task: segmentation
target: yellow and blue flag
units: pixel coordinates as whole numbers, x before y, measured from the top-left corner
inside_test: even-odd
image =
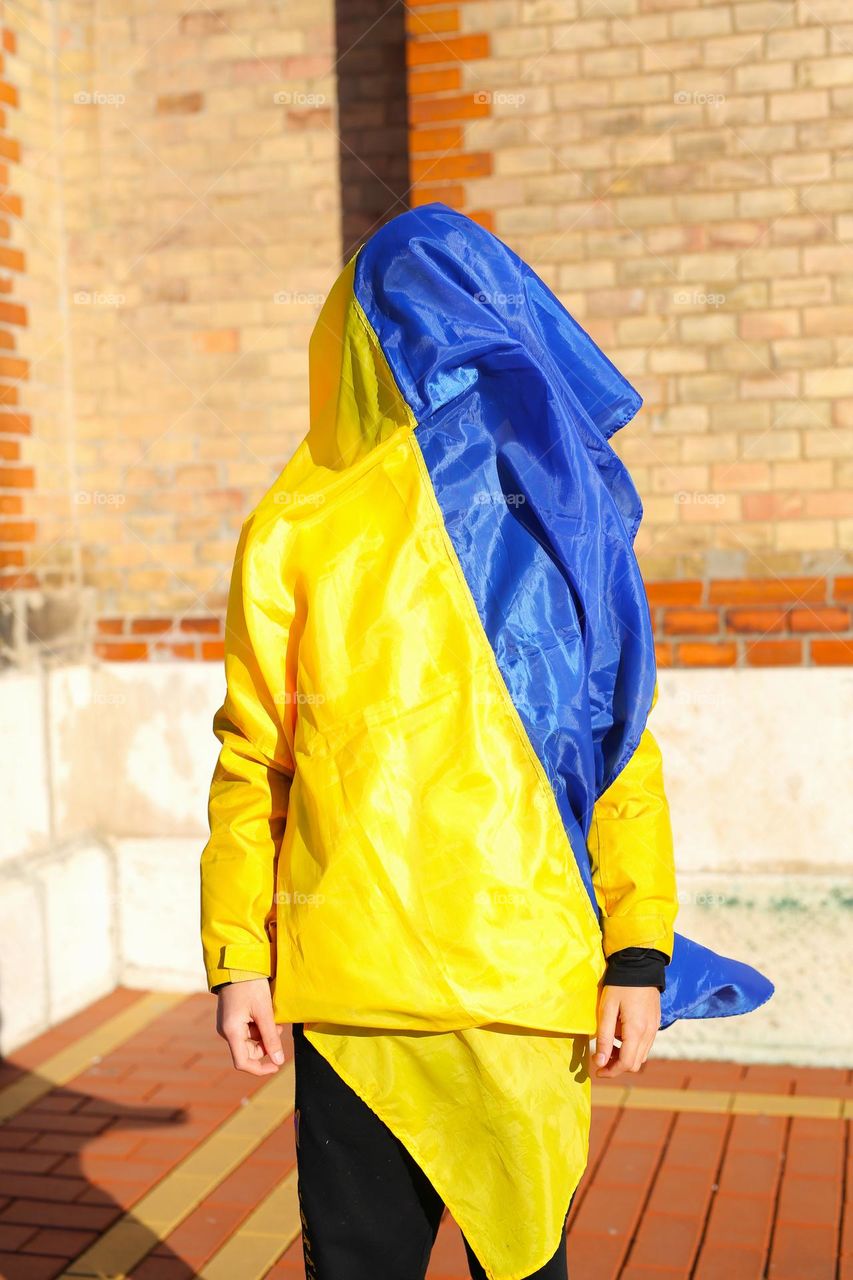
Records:
[[[462,214],[437,204],[402,214],[377,232],[348,264],[329,295],[311,339],[311,428],[278,479],[244,523],[235,562],[226,625],[226,697],[213,722],[221,748],[210,792],[210,838],[202,858],[202,940],[211,987],[239,968],[270,975],[277,1022],[296,1022],[409,1149],[444,1198],[493,1280],[517,1280],[542,1266],[556,1249],[568,1201],[585,1164],[589,1113],[588,1048],[606,956],[626,946],[654,947],[671,956],[660,1022],[749,1012],[769,998],[773,987],[757,970],[673,933],[677,902],[671,832],[660,754],[646,722],[658,693],[651,619],[633,543],[643,512],[639,494],[609,439],[638,413],[642,399],[534,272],[502,242]]]

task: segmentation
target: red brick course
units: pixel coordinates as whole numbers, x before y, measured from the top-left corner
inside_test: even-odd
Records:
[[[660,667],[848,665],[853,663],[853,594],[849,578],[807,578],[786,580],[651,582],[646,587],[657,644],[657,660]],[[165,659],[220,661],[223,655],[224,617],[172,617],[102,618],[96,622],[96,656],[109,661],[133,661]]]
[[[656,636],[660,639],[658,658],[659,666],[759,666],[846,665],[853,661],[853,593],[849,577],[824,577],[750,579],[648,583],[647,592]]]
[[[0,350],[8,354],[0,355],[0,406],[18,406],[22,387],[29,379],[29,362],[17,356],[20,330],[28,325],[27,309],[15,299],[19,276],[27,270],[24,254],[5,243],[0,243],[0,268],[9,273],[3,280],[3,292],[9,296],[0,303]],[[36,538],[36,523],[24,517],[26,510],[24,500],[13,491],[32,491],[36,483],[32,467],[0,467],[0,515],[14,517],[0,520],[0,568],[24,570],[30,560],[31,548]],[[5,78],[0,84],[0,99],[5,105],[0,115],[0,155],[16,163],[20,161],[20,146],[14,135],[19,90]],[[28,414],[17,412],[0,412],[0,431],[3,435],[1,457],[16,462],[21,456],[20,441],[32,431]],[[9,168],[4,164],[1,177],[0,212],[7,216],[0,219],[0,241],[8,241],[24,212],[21,196],[8,188]],[[37,586],[37,578],[25,572],[0,576],[0,589],[23,585]],[[0,28],[0,41],[7,56],[16,52],[15,34],[7,28]]]

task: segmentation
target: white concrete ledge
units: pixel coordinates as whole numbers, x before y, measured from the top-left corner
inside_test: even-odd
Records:
[[[679,914],[676,927],[680,933],[719,952],[753,965],[773,981],[776,991],[768,1003],[749,1015],[701,1020],[682,1020],[658,1035],[655,1056],[715,1058],[747,1062],[771,1062],[803,1065],[848,1067],[853,1057],[853,1026],[846,1013],[853,976],[853,954],[849,941],[853,924],[853,877],[838,875],[710,875],[704,872],[679,875]]]
[[[121,965],[115,930],[115,895],[114,854],[104,842],[81,839],[45,852],[23,856],[0,867],[0,1052],[5,1053],[115,988],[120,980]]]
[[[135,987],[204,990],[198,929],[198,860],[207,835],[207,792],[218,747],[210,725],[225,692],[221,665],[165,662],[70,666],[0,675],[0,697],[8,730],[0,739],[0,798],[5,813],[0,858],[0,1045],[4,1053],[122,982]],[[649,723],[661,745],[675,833],[681,904],[678,930],[722,952],[755,964],[777,983],[777,996],[750,1017],[679,1023],[659,1036],[657,1053],[824,1065],[849,1063],[852,1043],[840,1005],[853,980],[848,942],[852,909],[850,724],[853,720],[853,670],[827,669],[660,671],[660,698]]]

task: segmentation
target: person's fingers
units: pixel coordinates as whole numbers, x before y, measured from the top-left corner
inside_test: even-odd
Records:
[[[597,1076],[615,1077],[630,1072],[638,1072],[646,1061],[653,1045],[656,1033],[656,1028],[652,1031],[626,1025],[620,1044],[613,1052],[609,1061],[596,1072]]]
[[[267,988],[266,999],[262,999],[253,1004],[252,1011],[255,1025],[259,1034],[262,1049],[269,1057],[273,1063],[280,1065],[284,1063],[284,1053],[282,1049],[280,1035],[274,1020],[271,997]]]
[[[231,1052],[233,1064],[236,1069],[255,1075],[273,1074],[279,1069],[273,1062],[266,1061],[266,1047],[252,1034],[254,1027],[243,1019],[240,1023],[225,1023],[225,1036]]]
[[[631,1038],[630,1029],[624,1028],[621,1042],[609,1063],[596,1074],[609,1077],[617,1077],[630,1070],[633,1064],[636,1050],[636,1044]]]
[[[660,1007],[660,997],[658,992],[657,998],[653,1002],[653,1006],[649,1009],[646,1020],[645,1033],[643,1039],[643,1049],[642,1064],[647,1060],[655,1041],[660,1025],[661,1012]]]
[[[594,1060],[597,1067],[604,1068],[611,1058],[613,1051],[617,1020],[619,1013],[619,1004],[618,997],[612,996],[608,988],[604,986],[599,1003],[596,1036],[596,1050]]]
[[[638,1072],[648,1058],[660,1024],[660,997],[656,990],[650,988],[618,987],[603,987],[599,1005],[599,1020],[602,1028],[607,1027],[615,1009],[614,1035],[619,1042],[618,1051],[612,1052],[612,1040],[602,1048],[610,1047],[612,1056],[602,1063],[597,1052],[595,1060],[599,1066],[596,1074],[609,1077],[619,1076],[628,1072]]]
[[[609,1077],[617,1077],[628,1072],[638,1071],[644,1060],[643,1055],[647,1031],[646,1019],[639,1017],[629,1009],[628,1014],[620,1003],[618,1025],[620,1044],[611,1061],[607,1062],[596,1074]]]
[[[622,1043],[622,1048],[620,1052],[620,1061],[624,1060],[624,1070],[638,1072],[647,1060],[655,1039],[658,1025],[657,1021],[650,1022],[645,1018],[636,1020],[632,1023]]]
[[[234,1068],[256,1075],[274,1074],[285,1060],[280,1038],[284,1027],[275,1023],[269,982],[264,978],[226,984],[219,992],[217,1015],[217,1032],[227,1041]]]
[[[645,1024],[641,1022],[631,1021],[626,1026],[620,1050],[620,1064],[624,1072],[635,1072],[639,1070],[643,1060],[643,1049],[645,1033]]]
[[[645,1027],[644,1033],[641,1039],[641,1048],[640,1065],[644,1065],[647,1060],[654,1042],[657,1030],[656,1026]]]
[[[620,1049],[617,1045],[613,1050],[610,1058],[604,1066],[597,1068],[596,1073],[596,1078],[600,1077],[605,1078],[619,1074],[618,1067],[619,1061]]]
[[[247,1051],[250,1058],[254,1060],[260,1060],[266,1056],[266,1050],[259,1031],[254,1021],[248,1023],[247,1029],[248,1035]]]
[[[233,1066],[239,1069],[239,1065],[245,1055],[245,1051],[242,1046],[246,1031],[246,1024],[244,1018],[237,1016],[230,1016],[221,1018],[218,1028],[220,1034],[225,1040],[231,1055]]]

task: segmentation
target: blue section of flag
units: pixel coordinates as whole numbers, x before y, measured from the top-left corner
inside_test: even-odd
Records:
[[[444,205],[432,205],[397,217],[368,240],[357,259],[354,290],[418,424],[417,437],[450,536],[505,682],[533,747],[550,781],[584,885],[596,910],[587,843],[594,804],[630,759],[645,728],[656,680],[654,640],[645,590],[632,544],[643,512],[639,494],[608,439],[637,413],[642,399],[533,271],[492,234]],[[754,970],[677,936],[663,1000],[662,1026],[682,1017],[743,1013],[768,999],[773,987]]]

